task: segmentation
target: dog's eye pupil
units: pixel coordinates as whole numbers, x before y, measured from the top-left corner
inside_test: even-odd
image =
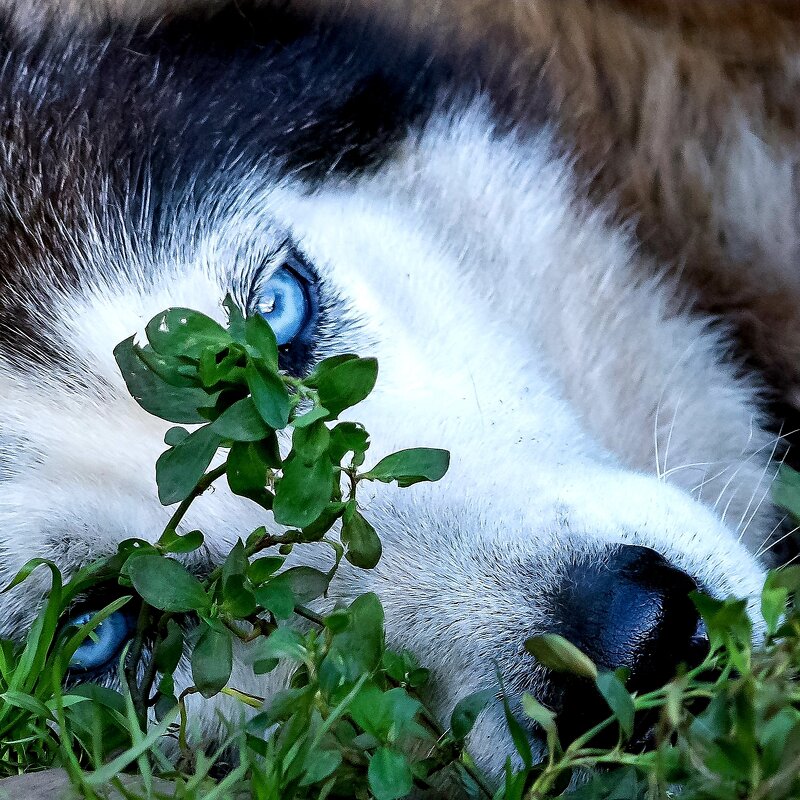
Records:
[[[261,287],[255,303],[255,311],[263,316],[272,328],[279,346],[287,345],[301,333],[307,324],[311,308],[308,295],[308,289],[304,279],[288,267],[281,267]]]
[[[93,637],[87,637],[74,653],[70,661],[70,669],[80,672],[99,669],[114,659],[130,636],[132,627],[130,617],[122,612],[115,612],[99,624],[93,631]],[[68,625],[72,627],[79,627],[89,621],[95,612],[90,611],[78,614],[69,620]]]

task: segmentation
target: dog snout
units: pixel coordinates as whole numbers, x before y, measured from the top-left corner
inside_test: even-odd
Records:
[[[708,653],[708,642],[702,622],[689,594],[698,587],[692,577],[670,563],[654,550],[639,546],[621,546],[599,558],[574,563],[552,597],[553,631],[562,635],[589,656],[601,670],[622,667],[629,669],[628,690],[642,693],[657,688],[673,677],[681,663],[697,667]],[[577,735],[609,715],[608,708],[591,682],[562,673],[552,673],[549,677],[548,698],[559,712],[560,721]]]

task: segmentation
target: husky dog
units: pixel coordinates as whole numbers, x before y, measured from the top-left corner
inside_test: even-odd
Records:
[[[800,416],[800,285],[796,268],[800,246],[800,116],[796,112],[800,78],[800,4],[788,0],[521,0],[260,0],[265,3],[288,2],[312,14],[334,9],[355,15],[371,14],[432,38],[440,52],[459,53],[479,45],[489,54],[482,64],[484,75],[505,87],[507,109],[524,125],[532,107],[528,95],[546,86],[545,101],[560,135],[573,144],[576,170],[586,176],[586,191],[629,221],[660,270],[671,269],[693,291],[695,307],[724,316],[749,362],[767,378],[772,398],[786,405],[777,414]],[[29,25],[54,5],[90,25],[106,18],[149,19],[190,7],[213,8],[225,0],[0,0],[0,4],[13,2],[23,23]]]
[[[604,667],[629,666],[633,688],[648,688],[703,651],[703,634],[688,591],[757,598],[776,517],[768,497],[779,441],[765,432],[757,384],[731,359],[724,327],[692,311],[691,300],[644,255],[608,209],[591,204],[547,113],[524,135],[504,118],[502,100],[476,83],[470,59],[439,61],[422,44],[391,31],[235,4],[208,18],[185,14],[146,30],[69,31],[46,25],[36,33],[5,24],[0,62],[0,394],[1,401],[0,577],[7,578],[35,554],[53,558],[66,573],[113,551],[122,538],[157,536],[171,513],[157,503],[153,468],[168,424],[145,414],[128,395],[111,353],[114,346],[168,305],[187,305],[224,320],[222,301],[228,291],[249,314],[263,313],[277,334],[285,370],[303,374],[321,357],[346,351],[377,355],[382,368],[378,388],[353,414],[372,433],[376,455],[414,445],[440,446],[452,451],[451,471],[442,482],[401,491],[379,485],[363,502],[383,541],[384,558],[373,572],[345,567],[330,590],[330,603],[375,590],[385,605],[391,643],[411,649],[433,673],[431,704],[444,718],[463,694],[493,685],[498,667],[511,694],[531,690],[571,720],[587,701],[582,688],[547,672],[522,649],[527,637],[547,630],[564,634]],[[257,509],[221,488],[197,501],[184,523],[206,533],[206,547],[191,565],[202,572],[263,520]],[[0,634],[23,638],[46,588],[44,579],[0,596]],[[470,740],[480,765],[496,775],[511,748],[500,712],[484,713]],[[109,625],[85,671],[94,681],[113,674],[125,627]],[[276,677],[254,680],[245,667],[234,667],[233,685],[263,695],[277,689]],[[206,729],[213,734],[215,714],[204,707]],[[85,612],[108,601],[88,597]]]

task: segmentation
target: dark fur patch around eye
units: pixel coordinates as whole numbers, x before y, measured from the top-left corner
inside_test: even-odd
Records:
[[[321,23],[286,9],[235,2],[213,15],[184,14],[144,30],[112,28],[94,33],[66,29],[57,16],[38,38],[17,33],[0,21],[0,346],[20,368],[45,364],[52,369],[61,363],[57,314],[60,290],[80,292],[85,284],[113,281],[115,271],[126,274],[125,256],[103,258],[95,250],[98,235],[107,243],[124,234],[129,245],[151,253],[176,224],[176,208],[219,194],[221,187],[255,171],[273,179],[289,174],[314,183],[330,175],[376,168],[444,97],[466,97],[479,90],[480,58],[458,64],[435,57],[430,46],[366,21],[333,18]]]

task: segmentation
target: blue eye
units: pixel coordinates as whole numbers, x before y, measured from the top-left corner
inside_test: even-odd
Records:
[[[104,666],[117,656],[125,642],[129,639],[132,631],[132,622],[130,616],[122,612],[117,611],[101,622],[94,630],[95,640],[88,636],[74,653],[69,665],[72,670],[79,671],[88,671],[97,669]],[[67,624],[72,627],[79,627],[89,621],[96,612],[90,611],[73,616]]]
[[[303,331],[308,324],[312,308],[309,296],[307,282],[299,275],[287,267],[281,267],[261,287],[255,300],[255,311],[263,316],[272,329],[279,346],[289,344]]]

